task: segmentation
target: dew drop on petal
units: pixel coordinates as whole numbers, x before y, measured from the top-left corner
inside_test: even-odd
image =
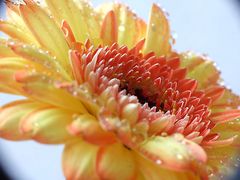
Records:
[[[157,162],[155,163],[159,165],[162,164],[162,160],[158,159],[154,162]]]
[[[73,91],[72,94],[73,96],[77,96],[78,94],[78,92],[77,91]]]
[[[156,31],[156,26],[153,22],[151,25],[152,30],[155,31]]]
[[[167,137],[169,135],[165,132],[162,132],[161,135],[163,137]]]
[[[182,160],[184,158],[183,155],[179,154],[176,155],[177,159]]]
[[[125,29],[124,25],[120,25],[118,29],[120,30],[118,31],[125,31]]]
[[[34,128],[39,128],[40,125],[38,124],[40,123],[34,122],[33,124]]]

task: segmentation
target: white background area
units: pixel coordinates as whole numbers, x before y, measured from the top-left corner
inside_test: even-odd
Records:
[[[192,50],[196,52],[208,54],[217,64],[221,71],[226,85],[230,86],[235,92],[240,93],[240,77],[239,79],[240,66],[240,12],[234,0],[161,0],[157,1],[143,0],[125,0],[124,2],[128,4],[138,15],[147,20],[152,1],[158,3],[168,11],[170,15],[171,28],[173,32],[177,32],[178,37],[177,42],[174,48],[180,51]],[[17,180],[62,180],[64,179],[61,168],[61,155],[63,147],[61,146],[48,146],[39,144],[31,141],[25,142],[11,142],[0,139],[0,158],[5,160],[5,166],[9,169],[9,173]],[[3,104],[14,99],[16,97],[5,95],[0,95],[0,104]],[[94,0],[92,4],[97,5],[103,2],[111,2],[109,1],[104,1]],[[2,13],[0,17],[5,17]]]

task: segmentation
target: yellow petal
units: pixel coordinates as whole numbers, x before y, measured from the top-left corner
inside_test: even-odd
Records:
[[[234,141],[231,143],[233,147],[234,146],[240,146],[240,119],[236,119],[223,123],[216,125],[212,130],[212,132],[219,133],[220,135],[220,140],[222,140],[232,138],[234,137]]]
[[[57,59],[60,63],[66,70],[70,75],[70,67],[68,59],[68,46],[63,34],[60,29],[55,22],[54,19],[50,18],[48,14],[42,9],[34,3],[31,1],[26,1],[27,5],[22,5],[20,6],[20,10],[22,17],[27,25],[38,41],[41,46],[46,49],[49,50],[52,55],[57,57]]]
[[[0,50],[1,54],[0,52],[0,58],[7,57],[13,57],[17,56],[11,49],[9,46],[8,48],[7,41],[3,39],[0,39]]]
[[[169,54],[171,50],[170,39],[171,39],[170,30],[169,24],[165,14],[164,13],[156,4],[153,4],[150,16],[150,19],[147,28],[146,40],[145,42],[144,51],[142,51],[146,54],[153,51],[154,52],[155,52],[157,56],[166,55],[168,55]]]
[[[29,81],[25,81],[27,82],[22,81],[22,88],[25,93],[25,95],[29,97],[38,101],[46,103],[72,111],[83,113],[86,113],[87,111],[80,101],[75,98],[70,94],[64,90],[59,88],[51,82],[52,80],[47,78],[46,76],[45,79],[40,78],[42,77],[41,75],[37,76],[36,74],[36,78],[39,80],[35,82],[34,79],[32,82],[30,77],[26,80],[31,80]]]
[[[235,173],[236,168],[239,164],[239,148],[235,146],[228,145],[228,146],[221,147],[207,148],[206,147],[206,151],[208,155],[208,159],[209,171],[208,169],[211,178],[214,179],[219,179],[220,174],[221,175],[227,175],[225,176],[232,175]]]
[[[28,37],[28,40],[32,40],[28,43],[34,44],[38,46],[39,46],[39,44],[29,29],[24,22],[20,15],[20,13],[18,7],[19,6],[13,5],[13,4],[9,2],[9,4],[7,1],[6,11],[7,17],[7,21],[9,22],[13,25],[17,27],[17,29],[20,29],[20,32],[23,32],[23,34],[19,34],[19,35],[23,35]]]
[[[4,32],[6,34],[12,38],[15,39],[22,41],[22,42],[31,43],[34,41],[31,36],[30,36],[25,32],[17,26],[16,25],[6,21],[0,20],[0,31]]]
[[[118,38],[118,43],[121,45],[125,45],[129,48],[131,48],[139,41],[145,37],[146,31],[146,25],[144,21],[136,16],[127,6],[120,4],[113,3],[109,3],[101,5],[98,9],[98,10],[103,17],[105,17],[108,12],[112,10],[115,13],[117,22]]]
[[[62,20],[66,20],[70,26],[72,30],[77,41],[84,42],[85,42],[87,38],[95,38],[99,37],[99,35],[100,29],[99,24],[94,17],[95,16],[95,12],[85,3],[81,1],[75,3],[73,0],[64,0],[58,1],[46,0],[46,2],[48,6],[53,14],[58,20],[60,23]]]
[[[19,128],[19,124],[21,119],[24,115],[28,114],[38,108],[40,108],[46,106],[46,105],[38,103],[28,100],[19,100],[6,105],[1,108],[0,113],[0,137],[10,140],[16,140],[14,141],[28,139],[31,137],[27,134],[24,134],[20,133]]]
[[[53,108],[49,107],[45,108],[39,108],[23,117],[20,123],[20,128],[23,134],[25,134],[29,136],[35,140],[42,143],[51,144],[55,144],[64,143],[68,140],[73,138],[67,131],[66,127],[71,123],[72,119],[72,113],[70,113],[61,109]]]
[[[225,88],[225,90],[223,96],[213,103],[212,107],[211,108],[212,112],[221,112],[227,109],[237,109],[240,105],[240,97],[236,94],[234,93],[230,90]]]
[[[63,154],[62,164],[63,168],[64,174],[67,180],[79,179],[80,180],[100,180],[100,179],[96,173],[95,167],[96,161],[96,156],[98,148],[99,147],[83,142],[85,141],[76,141],[78,142],[66,144]]]
[[[14,76],[15,72],[18,70],[24,69],[26,65],[25,63],[26,63],[23,59],[15,57],[11,58],[1,58],[0,63],[0,71],[1,89],[0,87],[1,92],[5,92],[14,93],[18,94],[21,93],[21,86],[15,81]],[[11,91],[6,91],[9,89]]]
[[[40,72],[42,77],[44,76],[50,75],[54,78],[59,79],[59,75],[56,75],[54,71],[51,72],[50,69],[45,68],[45,67],[34,62],[30,61],[17,57],[9,57],[5,58],[1,58],[0,63],[0,78],[2,83],[1,86],[10,86],[12,90],[13,89],[24,95],[25,95],[24,91],[20,90],[22,89],[20,84],[17,82],[16,81],[15,76],[16,72],[21,71],[28,72],[30,75],[35,73],[33,72]]]
[[[217,84],[219,80],[219,77],[220,73],[215,66],[213,61],[210,60],[203,56],[198,56],[194,54],[189,52],[190,53],[183,53],[181,56],[181,58],[182,66],[187,68],[188,70],[187,77],[194,79],[196,79],[198,82],[198,87],[199,89],[203,89],[209,87],[209,85],[212,85],[213,86]]]
[[[162,168],[157,164],[150,161],[142,157],[143,156],[136,155],[136,160],[138,164],[139,170],[139,174],[141,174],[143,179],[146,180],[157,180],[161,179],[168,180],[200,180],[200,177],[190,172],[179,172],[173,171],[163,168]]]
[[[117,24],[115,15],[113,11],[110,11],[106,16],[103,21],[101,32],[101,35],[100,35],[103,40],[104,45],[111,45],[116,42],[117,42]]]
[[[99,175],[101,179],[122,180],[135,179],[137,175],[137,168],[135,160],[132,152],[118,143],[113,145],[109,146],[102,147],[98,152],[97,157],[96,167],[98,174]]]
[[[175,135],[167,137],[159,137],[161,136],[154,137],[145,142],[140,145],[139,150],[145,158],[151,160],[157,164],[161,167],[176,171],[191,171],[197,173],[198,173],[203,176],[205,176],[205,172],[201,170],[202,166],[207,160],[207,156],[203,149],[198,145],[193,142],[186,140],[183,136],[179,134],[175,134]]]
[[[67,80],[71,80],[71,77],[67,74],[65,70],[54,57],[50,55],[48,51],[45,51],[35,46],[21,43],[12,41],[6,41],[7,45],[11,48],[14,53],[24,58],[40,64],[48,69],[51,69],[52,72],[56,72],[60,75],[64,75],[62,76]]]

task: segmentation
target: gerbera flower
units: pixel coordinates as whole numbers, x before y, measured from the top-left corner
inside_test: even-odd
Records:
[[[0,88],[1,92],[26,96],[26,99],[10,103],[2,107],[0,113],[0,136],[5,139],[17,141],[32,139],[44,144],[65,144],[63,155],[63,169],[66,179],[103,179],[116,180],[135,179],[139,180],[180,179],[207,179],[217,177],[228,172],[236,162],[239,139],[238,140],[240,111],[238,107],[240,102],[239,97],[220,84],[221,80],[218,71],[211,60],[206,57],[189,52],[185,53],[179,53],[172,50],[170,28],[165,14],[157,5],[153,4],[150,15],[150,19],[147,25],[124,5],[120,4],[106,4],[95,10],[87,2],[79,0],[66,0],[56,1],[46,0],[43,4],[29,0],[16,4],[7,3],[8,20],[0,22],[0,30],[6,33],[10,38],[0,40],[0,75],[1,81]]]

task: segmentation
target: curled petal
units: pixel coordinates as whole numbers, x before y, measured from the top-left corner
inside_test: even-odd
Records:
[[[133,179],[136,177],[137,169],[134,157],[132,153],[132,152],[125,148],[120,144],[113,144],[115,145],[107,146],[100,148],[97,154],[97,161],[96,166],[97,172],[99,176],[101,179],[122,180],[122,179],[127,180]]]
[[[1,108],[0,113],[0,137],[2,137],[6,139],[17,141],[20,140],[30,139],[31,136],[27,134],[24,134],[19,131],[19,123],[23,116],[30,113],[36,109],[39,108],[46,106],[46,105],[34,102],[30,100],[19,100],[6,105]]]
[[[185,140],[183,136],[179,134],[175,134],[175,135],[167,137],[162,137],[160,136],[154,137],[143,143],[139,146],[139,152],[146,158],[158,164],[162,167],[172,170],[179,171],[192,171],[201,173],[201,176],[205,176],[205,172],[200,171],[202,164],[206,163],[207,159],[207,156],[203,149],[198,145],[192,142],[193,141]]]
[[[66,178],[68,180],[78,179],[85,180],[91,179],[92,180],[100,180],[100,179],[96,173],[95,167],[96,161],[96,157],[98,149],[98,147],[87,143],[83,141],[79,141],[71,143],[70,143],[65,146],[63,154],[62,163],[63,171]]]
[[[158,180],[162,177],[167,180],[200,180],[200,177],[191,172],[179,172],[170,170],[159,166],[160,161],[159,161],[156,163],[153,162],[148,160],[141,156],[137,155],[136,158],[139,168],[139,175],[142,179],[139,180],[143,180],[149,179],[154,180]]]
[[[82,138],[90,143],[92,143],[98,145],[103,145],[110,144],[116,141],[115,138],[115,136],[111,133],[103,130],[100,125],[96,118],[88,114],[83,114],[85,115],[80,115],[75,117],[73,122],[69,125],[68,130],[71,134],[78,135],[80,135]]]

